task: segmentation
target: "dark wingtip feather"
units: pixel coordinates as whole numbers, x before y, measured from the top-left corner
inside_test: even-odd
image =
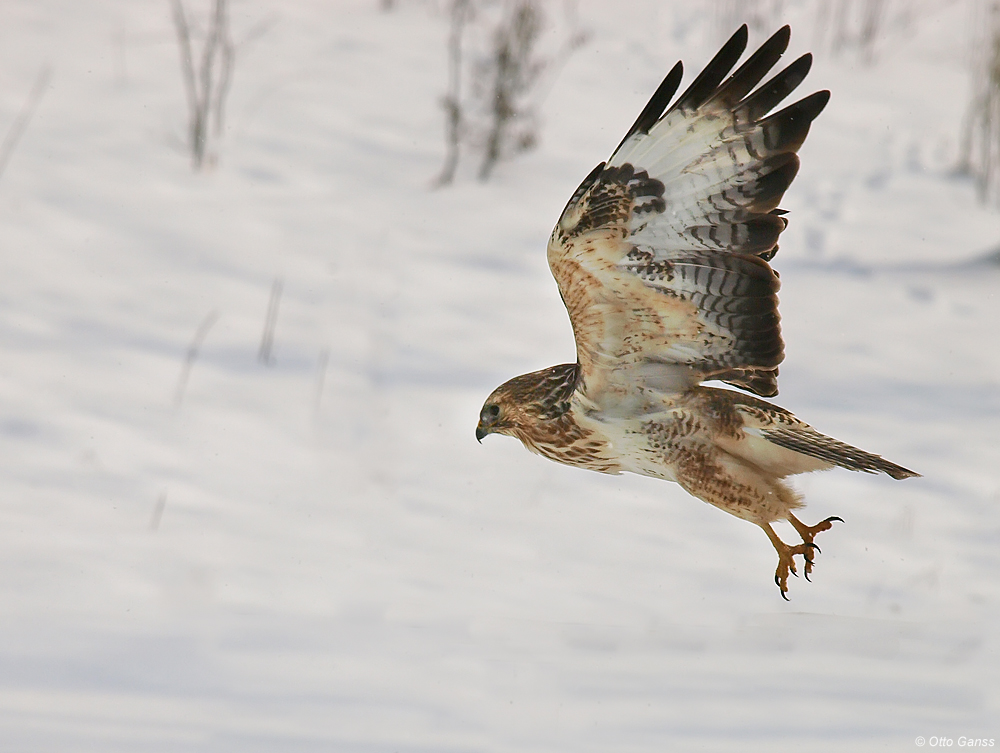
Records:
[[[847,469],[871,473],[883,473],[896,480],[901,480],[914,477],[920,477],[920,474],[893,463],[877,455],[873,455],[862,451],[856,451],[861,457],[850,457],[833,460],[836,464]]]
[[[802,83],[811,68],[812,56],[809,52],[794,61],[751,94],[734,108],[734,112],[738,113],[740,122],[753,123],[763,117]]]
[[[804,114],[811,120],[818,116],[829,102],[831,95],[830,90],[820,90],[806,97],[797,104],[801,104]]]
[[[748,28],[745,23],[738,29],[706,66],[687,89],[671,107],[668,113],[680,109],[695,109],[709,99],[725,76],[730,72],[745,50],[748,39]]]
[[[634,123],[615,150],[616,153],[626,141],[637,132],[647,133],[660,117],[679,86],[683,73],[683,65],[679,60],[663,80]]]
[[[787,49],[790,38],[790,26],[786,25],[777,31],[746,60],[719,88],[712,99],[721,101],[728,107],[734,106],[755,87],[766,74],[770,71]]]
[[[757,126],[763,134],[764,146],[769,153],[773,154],[796,151],[803,143],[808,133],[811,123],[825,107],[830,97],[830,91],[823,90],[808,96],[759,122]]]
[[[918,478],[922,475],[915,472],[892,463],[888,461],[883,460],[884,466],[877,469],[897,480],[902,480],[908,478]]]

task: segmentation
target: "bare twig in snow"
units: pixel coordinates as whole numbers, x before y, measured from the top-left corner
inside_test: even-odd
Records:
[[[181,0],[171,0],[173,16],[181,58],[182,76],[184,82],[189,114],[189,143],[194,169],[201,169],[205,163],[210,120],[213,125],[213,134],[218,138],[222,133],[225,103],[231,81],[235,49],[230,35],[227,4],[227,0],[213,0],[213,8],[206,38],[203,44],[199,66],[196,71],[191,28]]]
[[[716,32],[721,40],[728,39],[739,26],[745,23],[754,32],[764,34],[770,34],[784,16],[784,0],[715,0],[715,14]]]
[[[0,175],[1,177],[17,144],[27,127],[45,91],[51,77],[51,67],[45,66],[40,71],[29,95],[7,133],[0,147]]]
[[[189,145],[196,161],[196,167],[201,165],[197,157],[197,145],[200,139],[198,134],[201,130],[200,123],[196,121],[200,113],[198,93],[194,69],[190,30],[181,0],[172,0],[172,11],[180,50],[182,71],[182,78],[188,103],[189,119]]]
[[[281,278],[276,278],[273,283],[258,355],[258,360],[266,366],[273,365],[274,361],[272,354],[274,336],[283,284]]]
[[[218,318],[218,311],[213,310],[206,316],[197,329],[185,357],[175,391],[174,405],[179,408],[181,404],[192,367],[197,359],[201,347],[207,334]]]
[[[825,47],[835,56],[852,49],[864,64],[869,65],[875,61],[876,45],[886,32],[889,5],[888,0],[826,0],[816,5],[817,10],[814,20],[814,47]],[[897,16],[897,27],[905,16],[905,9],[901,8]]]
[[[983,8],[975,26],[978,38],[973,43],[974,56],[972,69],[973,85],[972,100],[966,113],[957,168],[958,172],[970,175],[975,179],[977,191],[981,201],[1000,198],[1000,180],[997,176],[997,168],[1000,161],[1000,3],[994,2]]]
[[[315,397],[315,411],[317,415],[319,414],[322,400],[327,369],[328,367],[330,353],[329,349],[325,349],[320,352],[318,360],[318,373]]]
[[[875,44],[878,38],[885,18],[886,6],[885,0],[868,0],[863,9],[863,19],[859,42],[859,47],[861,48],[864,62],[870,65],[874,60]]]
[[[542,63],[535,59],[534,50],[541,27],[541,14],[529,0],[525,0],[516,7],[509,22],[501,26],[495,33],[493,66],[491,126],[487,138],[484,157],[479,174],[480,180],[486,181],[510,140],[508,132],[514,120],[527,114],[526,110],[519,106],[522,95],[531,89],[542,69]],[[533,130],[527,129],[515,139],[514,148],[520,152],[534,145],[536,136]]]
[[[235,51],[233,43],[229,35],[229,27],[225,0],[216,0],[213,28],[219,56],[219,77],[215,87],[215,91],[211,93],[211,100],[210,105],[214,114],[214,132],[217,137],[221,136],[224,122],[225,102],[230,88]],[[211,92],[210,82],[206,79],[205,84]],[[207,67],[203,60],[203,68]]]
[[[150,531],[157,531],[165,508],[167,497],[167,492],[163,491],[159,496],[152,512],[150,523]]]
[[[451,23],[448,46],[448,92],[441,101],[446,114],[446,154],[445,163],[439,176],[433,183],[436,188],[452,182],[459,158],[462,121],[461,96],[462,35],[471,10],[470,0],[453,0],[450,13]]]
[[[850,0],[839,0],[838,6],[835,12],[835,20],[833,30],[833,35],[831,45],[831,51],[835,54],[839,53],[848,43],[848,17],[850,9]]]
[[[577,24],[574,0],[565,0],[563,21],[552,24],[551,33],[542,37],[543,28],[550,26],[541,0],[451,0],[449,7],[450,29],[448,41],[448,89],[441,101],[446,116],[445,131],[446,153],[442,170],[431,185],[438,188],[454,181],[461,160],[469,153],[476,153],[479,180],[488,180],[498,162],[533,148],[538,140],[537,110],[556,73],[588,37]],[[542,42],[563,38],[554,55],[541,52]]]

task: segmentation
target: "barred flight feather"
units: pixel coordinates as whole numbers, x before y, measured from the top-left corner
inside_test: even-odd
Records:
[[[822,434],[808,427],[791,429],[781,428],[763,430],[762,434],[770,443],[819,459],[824,460],[846,469],[870,473],[885,473],[895,479],[903,479],[920,475],[882,458],[849,445]]]
[[[804,79],[813,58],[805,54],[761,85],[788,47],[790,30],[784,26],[730,74],[747,46],[747,26],[740,28],[671,106],[684,70],[679,62],[665,78],[607,162],[599,164],[573,193],[549,239],[548,260],[571,320],[577,347],[577,361],[513,378],[494,390],[481,410],[476,438],[499,432],[518,438],[527,448],[557,462],[607,473],[627,471],[674,481],[704,501],[763,528],[779,556],[775,579],[784,597],[795,556],[803,556],[805,576],[812,572],[815,534],[828,529],[835,517],[807,527],[794,514],[802,498],[781,480],[794,474],[839,467],[906,478],[917,473],[821,434],[786,410],[742,392],[701,386],[712,378],[761,396],[777,395],[777,379],[784,352],[778,309],[779,276],[769,265],[787,223],[778,205],[800,167],[796,153],[830,95],[819,91],[770,114]],[[791,547],[780,540],[769,524],[786,518],[803,541]]]

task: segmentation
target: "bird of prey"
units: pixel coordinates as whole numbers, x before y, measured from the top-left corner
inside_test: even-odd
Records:
[[[578,361],[519,376],[501,385],[485,400],[476,431],[477,440],[495,432],[516,437],[530,450],[560,463],[612,474],[625,471],[677,482],[690,494],[762,528],[779,554],[774,580],[786,600],[788,573],[796,574],[795,555],[802,556],[807,579],[814,565],[815,536],[840,518],[834,516],[810,527],[793,514],[803,503],[782,478],[836,466],[903,479],[919,474],[818,432],[790,412],[745,392],[764,397],[777,395],[778,367],[784,356],[777,307],[778,275],[769,264],[787,220],[778,205],[800,166],[796,153],[829,98],[829,91],[816,92],[772,114],[772,110],[802,82],[812,63],[807,53],[758,86],[784,53],[790,37],[790,27],[780,29],[730,75],[747,45],[747,26],[736,32],[678,99],[668,106],[683,76],[680,61],[668,74],[608,161],[597,166],[574,192],[548,240],[547,259],[572,323]],[[770,525],[781,518],[791,522],[802,543],[786,545]],[[744,391],[701,385],[715,379]]]

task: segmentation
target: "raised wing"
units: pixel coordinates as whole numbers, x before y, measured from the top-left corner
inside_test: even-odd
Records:
[[[598,166],[573,194],[549,240],[548,259],[574,327],[583,393],[600,402],[608,391],[626,392],[645,387],[666,390],[680,390],[706,379],[719,379],[766,397],[777,393],[777,368],[783,357],[777,302],[778,278],[768,264],[786,222],[777,206],[799,168],[797,152],[830,92],[816,92],[772,115],[767,114],[803,81],[812,61],[806,54],[757,88],[785,51],[791,32],[786,25],[723,82],[746,48],[747,28],[743,25],[669,109],[665,109],[682,79],[681,63],[670,72],[608,162]]]

